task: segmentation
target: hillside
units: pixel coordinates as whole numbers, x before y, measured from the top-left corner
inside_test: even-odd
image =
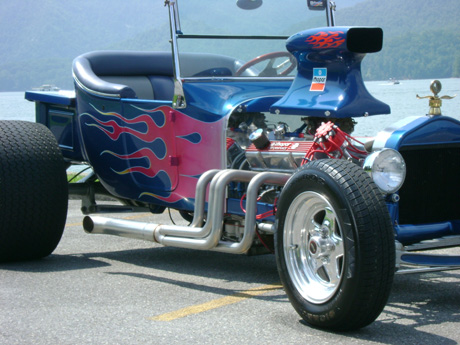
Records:
[[[2,8],[0,12],[0,91],[22,90],[43,84],[55,84],[63,88],[72,88],[71,64],[74,57],[89,51],[109,48],[124,49],[123,42],[143,35],[154,26],[164,27],[163,33],[169,37],[167,10],[163,1],[153,0],[136,0],[134,7],[131,1],[117,0],[68,0],[64,1],[54,0],[22,0],[17,1],[2,2]],[[150,39],[143,41],[143,50],[155,49],[155,39],[150,34]]]
[[[22,0],[3,3],[0,18],[0,91],[20,91],[44,84],[55,84],[62,88],[72,88],[71,65],[73,58],[85,52],[104,49],[153,50],[167,50],[169,33],[167,10],[163,0],[136,0],[134,7],[132,1],[118,0],[65,0]],[[338,8],[336,15],[337,25],[351,25],[378,26],[384,28],[384,47],[381,53],[368,55],[363,63],[363,74],[367,80],[380,80],[392,77],[403,79],[460,77],[460,36],[456,34],[460,25],[456,19],[460,17],[460,7],[457,0],[444,0],[439,8],[434,9],[432,2],[425,0],[336,0]],[[211,15],[206,25],[222,25],[222,23],[213,23]],[[292,32],[304,29],[293,24]],[[274,25],[267,21],[266,26]]]
[[[460,16],[460,7],[457,0],[445,0],[438,6],[433,2],[425,0],[384,0],[368,0],[349,9],[344,9],[337,12],[337,25],[380,26],[384,31],[384,44],[381,53],[368,55],[363,63],[363,74],[367,80],[382,80],[392,77],[400,79],[415,79],[460,77],[460,38],[458,34],[460,24],[457,20]]]

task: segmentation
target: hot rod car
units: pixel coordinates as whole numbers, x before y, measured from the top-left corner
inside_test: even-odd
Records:
[[[26,99],[36,103],[36,122],[2,121],[0,125],[1,192],[0,261],[35,259],[51,254],[59,242],[65,226],[68,194],[82,198],[83,226],[86,233],[115,235],[156,242],[162,245],[239,254],[275,253],[280,278],[293,307],[309,325],[333,330],[349,330],[367,326],[377,318],[387,302],[395,273],[460,268],[460,257],[426,254],[420,251],[460,245],[460,211],[457,200],[460,190],[460,121],[441,115],[441,83],[433,81],[430,114],[406,118],[368,138],[353,138],[354,121],[362,117],[390,113],[390,106],[374,98],[366,88],[361,75],[361,62],[366,54],[381,51],[384,31],[377,27],[347,27],[335,25],[334,4],[324,0],[283,0],[284,12],[276,11],[279,0],[230,0],[215,2],[165,0],[165,12],[169,13],[171,51],[150,52],[132,51],[95,51],[78,56],[72,64],[75,92],[26,92]],[[168,209],[177,209],[189,225],[147,223],[96,216],[101,213],[147,211],[158,215]],[[86,164],[92,170],[79,182],[67,181],[66,168]],[[118,200],[120,205],[106,205],[95,195],[106,195]],[[308,29],[325,15],[328,26]],[[223,25],[234,18],[236,23]]]

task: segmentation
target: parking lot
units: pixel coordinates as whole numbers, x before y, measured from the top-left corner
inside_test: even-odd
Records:
[[[360,331],[341,334],[326,332],[307,326],[295,312],[280,286],[274,255],[246,256],[164,247],[148,242],[102,235],[88,235],[82,229],[79,202],[72,199],[64,236],[54,254],[40,261],[0,264],[0,344],[248,344],[457,344],[460,340],[460,295],[459,291],[460,271],[451,271],[412,275],[396,275],[389,302],[377,321]],[[140,220],[153,220],[154,216],[145,213],[114,216]],[[166,211],[159,221],[156,215],[155,222],[171,222]],[[181,218],[173,212],[172,216],[177,223]]]

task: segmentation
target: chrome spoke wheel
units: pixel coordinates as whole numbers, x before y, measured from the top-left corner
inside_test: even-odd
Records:
[[[394,233],[387,207],[381,193],[368,175],[358,166],[345,160],[324,159],[310,162],[299,168],[285,185],[281,193],[276,214],[275,252],[278,270],[282,283],[291,303],[299,314],[308,324],[337,331],[352,330],[365,326],[374,321],[383,309],[390,293],[395,267],[395,256]]]
[[[312,303],[317,304],[326,302],[333,297],[340,285],[344,268],[344,248],[341,227],[334,209],[325,197],[315,192],[306,191],[300,194],[294,199],[287,212],[286,217],[284,236],[284,249],[287,268],[291,276],[294,286],[304,299]]]

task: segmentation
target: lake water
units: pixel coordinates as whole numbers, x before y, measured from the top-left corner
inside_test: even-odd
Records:
[[[353,134],[359,136],[372,136],[381,130],[403,118],[410,116],[421,116],[426,114],[429,109],[427,99],[417,99],[415,95],[426,96],[431,94],[429,87],[432,80],[404,80],[395,85],[385,81],[378,81],[366,82],[366,86],[371,94],[378,99],[390,105],[392,113],[388,115],[382,115],[370,116],[366,118],[357,118],[358,123]],[[0,95],[0,119],[6,119],[10,120],[14,119],[30,121],[35,121],[35,108],[34,103],[24,100],[24,92],[2,92]],[[439,79],[442,83],[442,90],[439,95],[459,96],[451,100],[443,100],[442,111],[443,115],[448,115],[460,120],[460,80],[456,78],[450,79]]]

